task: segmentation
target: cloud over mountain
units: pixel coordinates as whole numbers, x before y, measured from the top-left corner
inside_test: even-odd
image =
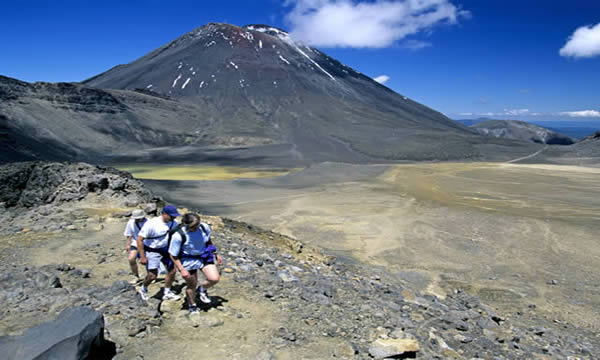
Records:
[[[441,24],[456,24],[459,18],[469,16],[469,12],[459,9],[448,0],[404,0],[394,1],[378,0],[374,1],[330,0],[287,0],[285,5],[292,6],[291,12],[286,16],[286,21],[290,24],[292,37],[313,46],[332,47],[381,48],[391,45],[395,42],[409,36],[434,27]]]
[[[374,79],[372,79],[381,84],[385,84],[390,78],[389,76],[385,75],[381,75],[376,77]]]
[[[577,29],[569,38],[566,44],[560,50],[560,55],[565,57],[586,58],[592,57],[600,55],[600,23],[594,26],[583,26]]]
[[[583,110],[581,111],[572,111],[562,112],[559,114],[571,117],[600,117],[600,111],[592,110]]]

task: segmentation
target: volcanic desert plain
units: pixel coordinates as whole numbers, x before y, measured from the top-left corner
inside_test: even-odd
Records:
[[[323,163],[274,178],[194,181],[145,180],[150,187],[174,202],[260,226],[324,248],[341,257],[385,268],[429,293],[442,297],[445,292],[460,288],[476,293],[486,301],[508,311],[531,303],[555,317],[597,330],[600,323],[600,275],[596,270],[600,264],[600,250],[597,245],[600,228],[600,167],[547,164],[476,163],[427,163],[392,165],[350,165]]]

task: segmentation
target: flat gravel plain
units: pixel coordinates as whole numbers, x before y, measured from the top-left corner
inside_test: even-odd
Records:
[[[395,165],[349,165],[323,163],[278,178],[191,182],[145,181],[151,188],[175,202],[264,227],[310,244],[321,246],[339,255],[369,264],[387,267],[391,272],[428,292],[441,296],[458,288],[468,290],[500,308],[510,310],[533,304],[551,318],[566,320],[583,327],[598,330],[600,322],[600,275],[597,271],[600,265],[600,169],[582,166],[490,163],[435,163]]]

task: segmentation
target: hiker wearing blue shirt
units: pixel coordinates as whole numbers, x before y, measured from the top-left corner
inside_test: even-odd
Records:
[[[136,209],[131,213],[131,219],[127,223],[124,235],[126,238],[126,251],[128,255],[128,260],[133,277],[132,283],[138,283],[141,279],[139,275],[137,263],[138,254],[137,241],[138,234],[141,229],[147,220],[144,210]]]
[[[215,264],[215,258],[218,263],[222,265],[222,259],[216,252],[216,248],[212,243],[210,236],[212,231],[207,224],[201,223],[199,215],[192,213],[188,213],[183,216],[182,221],[182,227],[172,234],[169,249],[170,254],[175,266],[186,282],[186,293],[188,304],[188,308],[191,314],[197,314],[198,310],[195,300],[196,291],[198,284],[198,270],[202,271],[206,278],[198,289],[199,300],[207,304],[211,302],[206,289],[215,285],[220,279],[218,270]]]
[[[170,290],[175,276],[175,269],[168,252],[168,240],[171,231],[177,228],[178,224],[174,219],[180,215],[175,206],[167,205],[163,209],[161,215],[146,222],[140,231],[138,235],[137,243],[140,256],[140,263],[147,266],[147,274],[139,291],[140,297],[144,300],[148,299],[148,285],[157,278],[159,268],[162,262],[167,270],[162,300],[176,300],[180,298]]]

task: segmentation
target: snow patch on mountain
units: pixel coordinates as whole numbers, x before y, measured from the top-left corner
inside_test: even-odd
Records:
[[[176,85],[179,79],[180,80],[182,76],[180,73],[179,75],[173,82],[172,87],[173,89]]]

